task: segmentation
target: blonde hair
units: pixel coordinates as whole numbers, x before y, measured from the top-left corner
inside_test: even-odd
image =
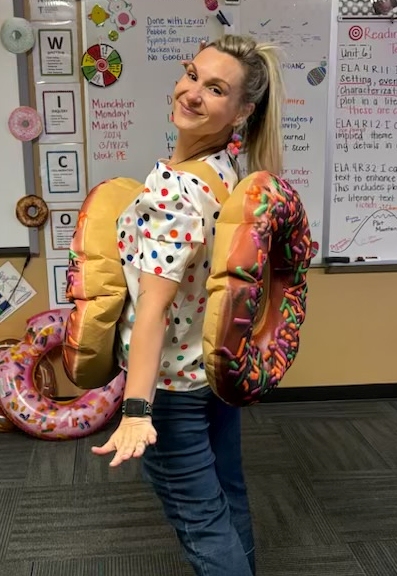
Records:
[[[282,120],[282,110],[284,99],[284,86],[278,48],[273,45],[256,43],[254,39],[248,36],[225,35],[207,46],[213,46],[218,50],[234,57],[241,63],[245,71],[245,76],[242,88],[242,104],[253,103],[256,107],[243,126],[237,128],[243,139],[243,148],[247,153],[249,171],[267,170],[277,175],[281,173],[283,166],[283,142],[281,126]]]

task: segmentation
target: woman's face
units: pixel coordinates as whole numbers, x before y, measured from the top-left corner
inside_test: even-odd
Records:
[[[185,65],[185,73],[175,87],[173,107],[174,117],[174,123],[180,131],[188,130],[198,136],[220,135],[223,131],[230,132],[232,126],[240,124],[244,117],[242,108],[240,104],[241,90],[244,77],[243,67],[237,59],[230,55],[219,51],[212,46],[203,50],[195,57],[193,61]]]

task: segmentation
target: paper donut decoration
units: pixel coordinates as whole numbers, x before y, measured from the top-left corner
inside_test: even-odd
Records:
[[[23,18],[13,17],[6,20],[1,27],[0,34],[1,41],[4,47],[10,52],[16,54],[26,53],[34,46],[35,40],[34,33],[30,23]]]
[[[122,71],[123,64],[119,53],[109,44],[96,44],[87,49],[83,56],[81,67],[84,76],[89,83],[103,88],[110,86],[118,80]]]
[[[9,130],[14,137],[22,141],[31,141],[38,137],[41,133],[43,128],[41,119],[37,111],[30,107],[26,106],[22,106],[15,109],[11,114],[8,121]]]
[[[314,68],[308,73],[307,78],[308,82],[313,86],[316,86],[322,83],[322,82],[325,78],[327,73],[326,67],[324,66],[320,66],[315,68]]]

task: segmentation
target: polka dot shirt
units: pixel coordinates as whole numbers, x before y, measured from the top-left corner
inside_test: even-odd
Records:
[[[169,310],[166,333],[158,378],[158,387],[174,391],[191,391],[207,385],[203,362],[202,331],[207,296],[205,285],[209,274],[216,220],[221,207],[208,185],[193,174],[174,170],[162,161],[158,161],[146,180],[144,192],[121,215],[118,222],[118,246],[128,287],[129,297],[119,323],[120,342],[119,359],[122,368],[127,369],[128,352],[131,330],[134,319],[141,271],[161,276],[178,282],[179,286],[176,296]],[[212,166],[223,181],[230,193],[237,183],[238,178],[226,151],[201,159]]]

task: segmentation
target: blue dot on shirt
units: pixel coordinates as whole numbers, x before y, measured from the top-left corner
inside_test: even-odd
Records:
[[[131,262],[133,259],[133,255],[129,254],[127,256],[127,261]]]
[[[180,243],[175,243],[175,247],[178,249],[180,249],[182,246],[182,244]]]
[[[157,258],[158,254],[157,251],[153,250],[151,253],[152,258],[155,258],[153,259]]]
[[[166,214],[166,218],[167,220],[171,220],[173,219],[173,215],[171,214]]]
[[[138,226],[142,226],[144,224],[144,220],[141,218],[139,218],[137,222]]]
[[[219,176],[223,181],[224,177],[222,173],[219,173]]]

